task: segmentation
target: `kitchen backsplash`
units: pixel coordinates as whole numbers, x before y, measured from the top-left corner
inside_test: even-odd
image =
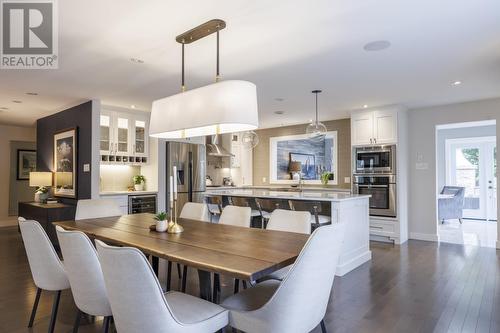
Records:
[[[100,192],[115,191],[125,191],[129,186],[133,186],[133,176],[141,174],[141,167],[137,166],[119,165],[100,165]],[[146,183],[147,185],[147,178]]]

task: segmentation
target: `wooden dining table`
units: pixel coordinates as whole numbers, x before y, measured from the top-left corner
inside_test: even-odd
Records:
[[[216,273],[243,280],[253,282],[294,262],[307,240],[309,235],[289,232],[265,230],[204,222],[179,218],[178,222],[185,229],[182,233],[176,234],[160,233],[149,229],[155,222],[153,214],[143,213],[123,216],[53,222],[67,230],[77,230],[86,233],[89,237],[101,240],[116,245],[136,247],[146,254],[198,269],[200,281],[200,296],[205,299],[211,300],[211,273]]]

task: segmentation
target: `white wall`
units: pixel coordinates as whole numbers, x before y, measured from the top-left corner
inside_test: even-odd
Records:
[[[33,127],[23,127],[0,125],[0,156],[3,158],[0,158],[0,219],[6,219],[8,215],[9,197],[9,188],[10,164],[10,141],[36,141],[36,129]]]
[[[436,125],[474,121],[489,120],[495,119],[500,125],[500,99],[485,100],[447,105],[410,110],[409,114],[410,164],[410,175],[409,198],[410,205],[409,224],[410,238],[432,240],[438,240],[437,226],[436,197],[437,190],[436,143]],[[497,126],[497,146],[500,146],[500,126]],[[422,169],[417,170],[416,165],[418,161]],[[500,195],[498,199],[500,208]]]

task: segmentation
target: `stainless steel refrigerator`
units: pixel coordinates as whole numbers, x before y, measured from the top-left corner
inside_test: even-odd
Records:
[[[203,192],[205,192],[206,164],[206,149],[205,145],[173,142],[167,142],[166,149],[166,156],[167,160],[166,167],[166,189],[170,188],[170,177],[173,172],[173,166],[177,166],[177,179],[178,189],[177,214],[179,214],[183,206],[186,202],[203,202]],[[170,210],[170,195],[167,189],[166,203],[167,210]]]

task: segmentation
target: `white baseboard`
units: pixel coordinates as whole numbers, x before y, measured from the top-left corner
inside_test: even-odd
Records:
[[[368,251],[365,252],[355,257],[348,261],[338,265],[336,271],[336,276],[343,276],[364,263],[372,259],[372,252],[368,250]]]
[[[409,235],[409,239],[419,240],[428,241],[439,242],[439,235],[435,234],[416,233],[410,232]]]

